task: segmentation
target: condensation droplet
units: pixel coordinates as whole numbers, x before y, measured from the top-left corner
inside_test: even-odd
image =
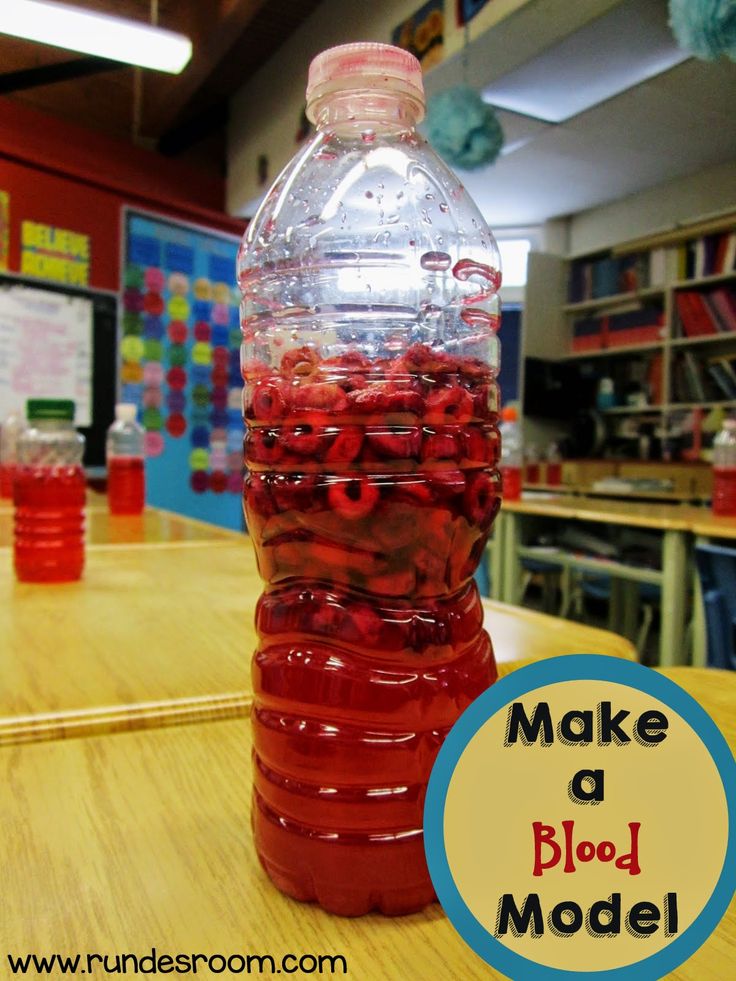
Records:
[[[434,194],[430,193],[426,193],[425,195],[425,199],[431,201],[435,200],[434,199]]]
[[[422,219],[425,224],[432,225],[432,221],[426,209],[422,209],[421,213],[422,215]]]
[[[447,203],[443,201],[441,201],[438,206],[440,211],[443,213],[448,213],[449,211],[449,207]]]
[[[365,193],[365,197],[369,199],[373,198],[373,192],[369,190],[368,189]]]
[[[361,133],[361,138],[364,143],[369,144],[373,143],[375,139],[375,132],[371,130],[367,130]]]

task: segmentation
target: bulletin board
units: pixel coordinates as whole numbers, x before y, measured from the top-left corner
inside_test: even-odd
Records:
[[[235,286],[235,266],[239,242],[237,238],[132,209],[125,209],[124,227],[120,359],[120,392],[122,400],[139,405],[139,419],[146,431],[147,503],[234,529],[242,529],[242,381],[239,364],[239,295]]]

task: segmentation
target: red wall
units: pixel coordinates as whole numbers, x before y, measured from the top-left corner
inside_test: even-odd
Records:
[[[119,285],[122,206],[128,204],[211,228],[242,235],[246,222],[226,216],[220,209],[224,200],[224,181],[200,174],[174,161],[36,112],[10,100],[0,98],[0,189],[9,193],[10,241],[9,270],[20,271],[20,232],[22,220],[30,220],[90,236],[90,287],[117,291]]]

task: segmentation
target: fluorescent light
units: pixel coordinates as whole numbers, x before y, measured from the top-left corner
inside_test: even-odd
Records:
[[[192,53],[192,42],[184,35],[142,23],[44,0],[1,0],[0,5],[0,33],[125,63],[175,74],[180,73],[190,60]]]
[[[592,21],[528,63],[498,79],[482,91],[482,98],[496,107],[519,113],[552,123],[561,123],[687,60],[692,55],[678,47],[667,22],[667,8],[663,0],[626,0],[607,14]]]

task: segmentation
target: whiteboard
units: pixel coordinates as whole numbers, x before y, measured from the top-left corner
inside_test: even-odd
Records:
[[[93,330],[93,304],[90,299],[70,296],[44,289],[35,289],[17,285],[0,286],[0,419],[16,408],[24,408],[28,398],[71,398],[76,404],[75,425],[80,427],[91,426]]]

